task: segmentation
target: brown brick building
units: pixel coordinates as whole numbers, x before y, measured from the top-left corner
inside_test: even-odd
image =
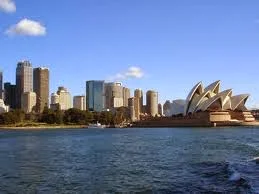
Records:
[[[38,68],[34,68],[33,73],[33,90],[36,94],[37,95],[36,106],[36,112],[42,112],[44,108],[46,105],[49,106],[49,70],[48,68],[44,68],[40,67]]]

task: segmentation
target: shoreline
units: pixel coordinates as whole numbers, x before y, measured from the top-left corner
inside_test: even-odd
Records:
[[[245,122],[236,124],[230,123],[218,123],[210,125],[192,125],[185,123],[187,124],[176,125],[178,124],[170,125],[160,125],[162,126],[156,125],[146,125],[138,126],[138,125],[130,127],[122,127],[125,128],[184,128],[193,127],[193,128],[202,127],[210,128],[219,127],[259,127],[259,121],[254,121],[256,122]],[[86,129],[89,127],[86,125],[48,125],[28,126],[13,126],[9,125],[11,126],[0,126],[0,130],[8,129],[13,130],[24,130],[31,129],[35,130],[48,129]]]
[[[0,130],[8,129],[12,129],[16,130],[14,129],[20,130],[33,129],[37,130],[46,129],[80,129],[87,128],[87,126],[85,125],[40,125],[38,126],[0,126]]]

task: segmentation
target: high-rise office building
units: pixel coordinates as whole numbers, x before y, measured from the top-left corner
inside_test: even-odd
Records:
[[[75,108],[81,110],[86,110],[85,101],[85,96],[74,96],[73,101],[73,108]]]
[[[22,94],[26,92],[32,92],[33,90],[33,69],[31,63],[28,61],[22,61],[24,62],[20,62],[17,64],[16,73],[16,108],[20,109],[21,107],[21,102]]]
[[[105,108],[105,92],[104,81],[98,80],[92,80],[86,82],[86,106],[88,110],[93,111],[100,112],[104,110]]]
[[[3,74],[0,70],[0,99],[3,99]]]
[[[155,91],[153,91],[149,90],[146,94],[146,109],[148,110],[146,110],[148,114],[154,117],[154,116],[158,115],[158,93]]]
[[[49,107],[49,70],[48,68],[44,68],[40,67],[38,68],[34,68],[33,71],[33,90],[36,94],[37,95],[36,112],[40,113],[41,112],[43,111],[45,106]]]
[[[25,113],[29,113],[33,111],[34,109],[35,111],[36,103],[36,93],[34,92],[24,92],[22,95],[21,101],[22,105],[21,103],[21,108]]]
[[[128,105],[130,112],[130,116],[132,121],[140,120],[140,111],[139,106],[140,108],[139,103],[139,99],[135,97],[131,97],[133,98],[129,98],[128,101]]]
[[[129,98],[128,101],[128,105],[130,112],[130,117],[132,122],[136,121],[135,109],[134,104],[135,106],[135,98],[133,97],[131,98]]]
[[[140,89],[136,89],[134,92],[134,96],[136,99],[136,100],[140,101],[138,102],[139,106],[139,112],[142,113],[143,113],[143,91]]]
[[[123,87],[123,105],[124,107],[128,107],[128,101],[130,97],[130,89],[125,87]]]
[[[4,83],[4,93],[5,93],[4,97],[4,101],[6,105],[10,106],[11,109],[15,109],[16,107],[16,85],[12,85],[11,83],[7,82],[8,83]]]
[[[117,82],[111,83],[105,83],[105,104],[106,104],[105,108],[108,109],[116,108],[121,107],[124,105],[123,100],[123,88],[121,83]]]

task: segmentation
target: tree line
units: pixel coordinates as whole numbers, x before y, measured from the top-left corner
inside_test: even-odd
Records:
[[[56,111],[48,108],[49,107],[45,107],[42,113],[40,114],[33,113],[27,114],[20,110],[13,110],[9,112],[0,114],[0,125],[8,125],[20,123],[25,122],[33,122],[38,123],[55,124],[60,125],[62,124],[67,125],[71,125],[75,124],[80,125],[87,125],[90,123],[94,123],[98,122],[102,124],[109,125],[116,125],[125,122],[129,121],[130,117],[128,109],[123,107],[119,108],[114,111],[110,112],[111,111],[95,112],[85,111],[73,108],[69,109],[65,111],[61,111],[59,107]]]

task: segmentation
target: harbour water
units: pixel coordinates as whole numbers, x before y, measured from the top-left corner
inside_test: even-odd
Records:
[[[259,193],[259,165],[250,159],[259,156],[259,128],[238,128],[165,128],[139,129],[135,128],[129,129],[84,129],[4,130],[0,130],[0,193],[118,193],[122,192],[143,193],[199,193],[203,192],[244,193]]]

